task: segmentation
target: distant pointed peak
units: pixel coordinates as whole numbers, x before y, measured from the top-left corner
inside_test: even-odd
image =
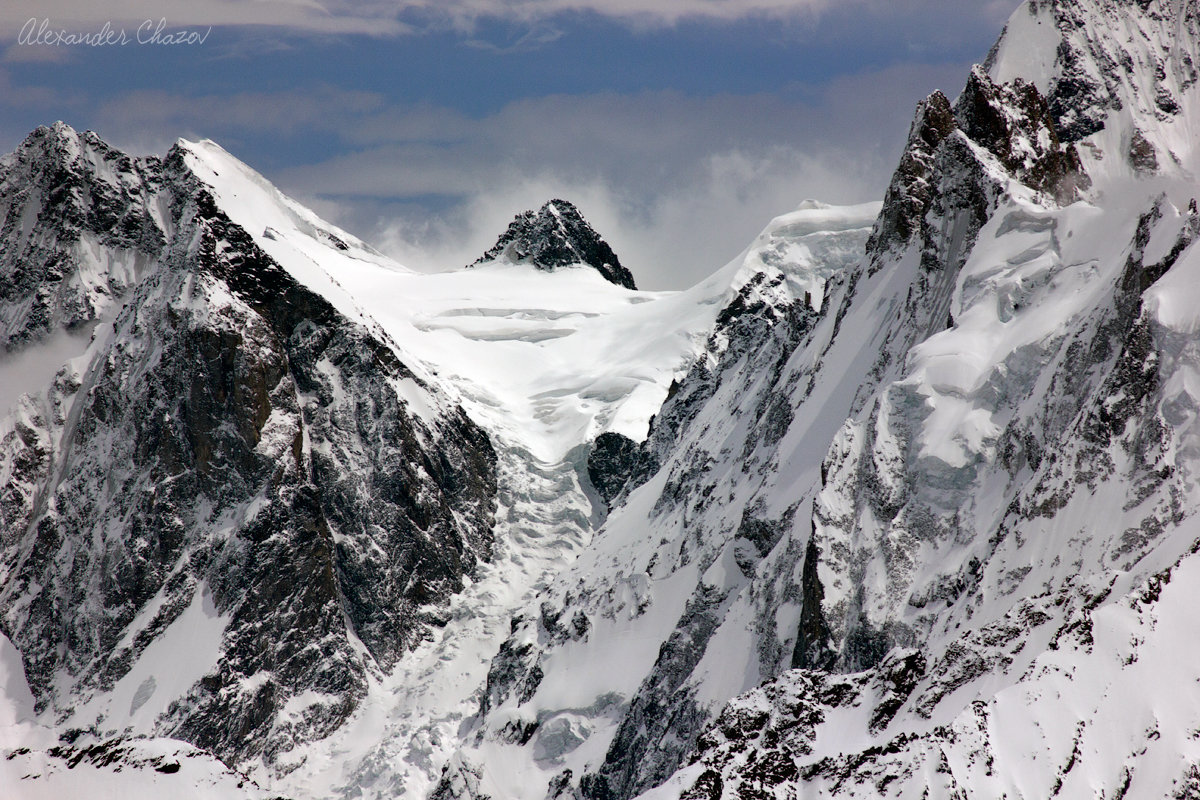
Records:
[[[565,200],[556,198],[547,202],[537,210],[527,210],[517,215],[497,241],[489,250],[469,266],[492,262],[504,262],[530,264],[544,272],[571,265],[584,264],[593,267],[611,282],[629,289],[636,289],[632,274],[621,265],[615,253],[585,219],[574,204]]]

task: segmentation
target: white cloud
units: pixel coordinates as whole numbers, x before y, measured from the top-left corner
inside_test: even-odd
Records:
[[[569,15],[589,14],[615,19],[634,27],[653,28],[689,20],[726,22],[751,18],[808,19],[831,9],[857,5],[903,13],[942,10],[955,15],[964,9],[977,14],[979,9],[994,17],[1011,10],[1016,0],[831,0],[600,0],[323,0],[112,0],[102,3],[73,0],[9,0],[0,7],[0,35],[14,36],[30,18],[49,19],[56,27],[85,32],[111,21],[114,25],[166,18],[171,26],[269,26],[316,34],[356,34],[392,36],[446,25],[470,32],[482,18],[534,25],[533,39],[552,34],[552,29],[535,27],[542,22]]]
[[[701,19],[727,21],[757,17],[787,18],[809,15],[823,10],[830,5],[830,0],[674,0],[670,3],[659,0],[450,0],[444,3],[433,0],[413,0],[404,4],[410,7],[420,6],[467,29],[477,20],[486,17],[532,22],[567,14],[589,13],[619,19],[638,26],[650,27],[673,24],[686,19]]]
[[[549,96],[513,101],[490,115],[475,116],[447,107],[393,104],[383,94],[318,84],[282,91],[249,91],[195,96],[157,90],[129,92],[94,101],[85,122],[119,147],[136,152],[164,152],[177,137],[216,139],[236,155],[313,136],[332,157],[283,169],[246,159],[287,190],[357,233],[420,268],[459,266],[482,252],[515,213],[558,195],[576,201],[647,287],[682,286],[706,275],[737,253],[769,219],[809,197],[838,203],[879,198],[894,166],[916,101],[936,87],[955,94],[966,73],[966,65],[908,65],[811,85],[795,82],[771,94],[692,96],[670,91]],[[634,9],[640,0],[613,0],[609,9]],[[453,0],[460,5],[487,8],[486,0]],[[381,4],[359,6],[363,14],[380,13]],[[540,7],[586,0],[546,0]],[[918,0],[926,9],[940,0]],[[727,2],[705,0],[716,9]]]
[[[212,138],[227,141],[250,135],[283,135],[293,132],[314,133],[335,131],[384,107],[384,99],[378,93],[343,89],[320,83],[296,89],[270,92],[246,91],[223,95],[188,95],[156,89],[126,92],[100,103],[94,115],[94,125],[117,146],[128,147],[130,138],[159,143],[152,150],[162,151],[178,138]]]
[[[863,165],[842,154],[810,155],[782,148],[755,155],[732,151],[703,158],[692,172],[661,192],[645,196],[596,178],[565,177],[548,172],[534,175],[515,173],[467,197],[466,201],[441,214],[377,219],[371,239],[379,248],[416,269],[434,271],[466,265],[485,251],[517,212],[559,197],[571,200],[610,243],[643,289],[683,288],[707,276],[736,255],[771,218],[795,207],[809,196],[845,201],[875,197],[873,176],[864,174]],[[339,213],[336,203],[324,207],[325,213]],[[344,223],[356,214],[341,208]]]
[[[577,204],[647,288],[683,287],[705,276],[734,256],[772,217],[811,197],[835,203],[879,199],[898,157],[916,101],[936,87],[954,94],[967,66],[906,67],[838,80],[808,93],[808,103],[764,95],[692,98],[671,92],[648,92],[636,95],[555,96],[514,102],[488,117],[474,119],[440,108],[389,108],[346,122],[342,135],[362,147],[323,162],[286,169],[273,176],[282,186],[411,266],[426,270],[465,265],[486,249],[515,213],[561,196]]]
[[[0,34],[15,38],[30,19],[49,20],[52,29],[83,33],[100,30],[107,21],[117,28],[125,25],[128,35],[133,36],[139,23],[145,20],[166,20],[172,29],[201,26],[272,26],[314,33],[393,35],[407,32],[411,29],[396,18],[395,7],[367,8],[365,12],[356,11],[355,4],[348,2],[327,6],[312,0],[109,0],[103,3],[74,0],[9,0],[0,6]]]
[[[935,87],[954,95],[967,71],[965,65],[908,64],[811,85],[780,76],[778,93],[697,97],[669,91],[548,96],[516,101],[483,117],[440,106],[392,104],[383,94],[320,84],[279,91],[244,91],[199,96],[150,89],[82,100],[59,91],[16,87],[0,70],[0,106],[26,109],[0,126],[0,135],[24,124],[38,106],[95,128],[116,145],[134,152],[164,152],[177,137],[213,137],[234,153],[260,152],[280,141],[301,152],[304,136],[322,143],[307,150],[337,154],[321,161],[279,169],[247,159],[285,189],[417,267],[450,267],[469,261],[490,244],[514,213],[560,195],[577,202],[647,286],[681,286],[708,273],[737,253],[770,218],[808,197],[843,203],[878,198],[893,168],[916,101]],[[63,0],[11,0],[0,8],[0,31],[12,32],[30,17],[49,18],[62,25],[99,26],[105,21],[166,17],[173,27],[192,25],[276,26],[301,32],[394,35],[450,25],[460,27],[463,43],[502,51],[544,46],[572,29],[570,15],[599,14],[635,27],[665,26],[689,17],[725,21],[757,16],[822,20],[805,35],[850,42],[906,42],[911,53],[948,51],[965,30],[987,36],[1019,0],[709,0],[322,0],[112,0],[102,4]],[[485,17],[512,22],[510,42],[476,42],[477,21]],[[243,30],[236,39],[273,38],[287,47],[296,43],[265,28],[257,34]],[[10,43],[5,58],[43,58]]]

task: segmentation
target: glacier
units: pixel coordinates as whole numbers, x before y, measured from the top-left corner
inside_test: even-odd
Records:
[[[1200,10],[1177,0],[1027,0],[956,99],[935,92],[918,107],[903,156],[882,202],[835,208],[811,200],[773,220],[738,258],[684,292],[643,292],[565,200],[519,217],[490,252],[468,269],[418,275],[301,207],[213,142],[180,142],[163,158],[133,159],[62,124],[38,130],[0,164],[0,401],[0,669],[0,784],[30,798],[109,790],[132,796],[630,800],[823,797],[1200,797],[1195,601],[1200,305],[1196,183]]]

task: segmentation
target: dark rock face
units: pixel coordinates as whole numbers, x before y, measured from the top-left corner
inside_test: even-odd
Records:
[[[1177,86],[1196,82],[1192,61],[1200,18],[1194,3],[1049,1],[1029,3],[1035,13],[1049,8],[1064,39],[1045,98],[1026,82],[998,85],[977,69],[954,107],[933,96],[923,104],[870,246],[868,279],[920,263],[922,272],[893,291],[904,302],[878,306],[903,320],[874,333],[881,350],[849,419],[827,454],[801,574],[803,601],[792,664],[799,667],[732,701],[699,740],[688,798],[795,796],[848,797],[1009,794],[1046,752],[1036,743],[1002,767],[991,715],[1000,713],[990,682],[1000,674],[1023,684],[1021,704],[1046,703],[1051,712],[1018,711],[1043,718],[1059,713],[1059,696],[1041,686],[1032,650],[1048,647],[1046,663],[1069,664],[1089,653],[1111,661],[1113,645],[1093,636],[1091,612],[1102,604],[1142,612],[1159,599],[1161,573],[1117,600],[1115,573],[1134,582],[1178,557],[1195,559],[1193,490],[1175,453],[1196,435],[1190,395],[1176,401],[1179,371],[1194,369],[1194,334],[1162,314],[1162,287],[1143,295],[1194,251],[1200,228],[1195,208],[1162,196],[1138,221],[1131,241],[1097,254],[1103,270],[1092,304],[1068,314],[1057,296],[1040,308],[1063,314],[1062,330],[1015,351],[993,371],[983,407],[1004,423],[995,448],[956,464],[923,459],[912,443],[940,390],[912,395],[903,384],[923,366],[918,345],[957,325],[941,295],[957,284],[964,302],[996,302],[969,276],[957,277],[985,224],[998,241],[1014,232],[1044,236],[1054,257],[1069,263],[1054,236],[1072,212],[1058,210],[1089,187],[1073,143],[1100,129],[1135,87],[1157,92],[1118,124],[1114,156],[1142,175],[1168,171],[1174,158],[1156,125],[1179,111]],[[1169,794],[1144,788],[1160,771],[1118,756],[1089,756],[1083,728],[1097,723],[1085,713],[1044,796],[1096,792],[1098,773],[1108,794],[1171,796],[1195,785],[1195,772],[1180,760],[1181,777]],[[872,746],[841,750],[842,730],[830,731],[838,744],[814,756],[830,709],[858,707]],[[1141,735],[1130,722],[1128,753],[1143,753],[1143,737],[1159,739],[1158,727]],[[969,506],[991,490],[995,509],[977,516]],[[913,580],[913,566],[946,571],[934,581]],[[1027,264],[1017,247],[988,266]],[[1121,209],[1105,209],[1119,231],[1133,222]],[[930,729],[921,723],[953,710],[954,723]],[[1112,502],[1113,522],[1091,510],[1102,498]],[[947,353],[955,341],[949,333],[939,343]],[[953,565],[930,566],[954,552]],[[1175,62],[1154,60],[1165,49]]]
[[[542,270],[551,271],[559,267],[582,263],[593,267],[609,281],[629,289],[636,289],[633,277],[629,271],[621,265],[615,253],[582,216],[573,204],[555,198],[536,211],[529,210],[518,215],[493,246],[470,266],[497,260],[505,260],[515,263],[529,263]]]
[[[1165,2],[1158,0],[1109,0],[1081,3],[1070,0],[1035,0],[1028,8],[1063,34],[1054,56],[1054,67],[1045,96],[1061,142],[1076,143],[1103,129],[1111,113],[1132,107],[1139,113],[1148,110],[1161,120],[1180,112],[1178,98],[1200,79],[1200,66],[1190,48],[1176,46],[1176,42],[1194,41],[1200,30],[1200,12],[1194,4]],[[998,57],[999,42],[984,64],[990,70]],[[1147,37],[1123,35],[1131,24]],[[1153,96],[1140,97],[1145,86],[1152,86]],[[1113,30],[1123,32],[1112,37]]]
[[[870,252],[902,246],[910,240],[930,203],[933,189],[930,180],[934,154],[941,143],[958,127],[948,100],[940,91],[936,91],[919,104],[910,131],[907,145],[884,198],[884,205],[868,246]]]
[[[1144,174],[1153,174],[1158,171],[1159,165],[1157,154],[1154,145],[1139,131],[1135,129],[1131,132],[1127,156],[1130,165],[1136,172]]]
[[[82,375],[64,371],[25,436],[0,441],[0,462],[18,466],[17,481],[1,495],[3,584],[0,625],[22,653],[26,674],[39,705],[65,715],[79,699],[110,689],[187,608],[202,599],[226,624],[209,672],[155,721],[155,729],[204,747],[230,763],[261,756],[269,763],[298,743],[326,736],[344,721],[364,695],[367,670],[386,669],[419,640],[480,559],[490,558],[496,458],[488,438],[457,406],[418,416],[399,396],[395,384],[408,381],[438,409],[437,390],[417,380],[388,346],[297,282],[220,210],[175,149],[160,166],[162,205],[170,207],[172,235]]]
[[[806,670],[790,671],[731,702],[701,736],[690,762],[705,767],[693,784],[680,795],[689,800],[718,800],[737,797],[772,798],[776,787],[811,779],[832,766],[823,761],[804,765],[805,757],[812,754],[819,728],[837,709],[870,708],[872,731],[883,729],[899,707],[903,705],[927,669],[924,658],[916,651],[895,651],[876,673],[846,676]],[[745,752],[752,751],[754,757],[743,760]]]
[[[682,380],[672,384],[644,442],[638,444],[638,454],[624,457],[628,475],[619,492],[629,493],[658,472],[721,384],[739,379],[734,376],[765,375],[772,382],[779,380],[788,359],[822,316],[803,301],[791,301],[776,293],[786,282],[784,275],[757,274],[744,284],[717,316],[704,356],[696,360]],[[744,458],[753,460],[753,448],[776,443],[791,421],[792,405],[782,392],[764,392],[757,402],[757,417],[763,424],[755,426],[745,445]],[[686,472],[672,475],[657,505],[661,509],[684,501],[689,491],[704,491],[695,486],[709,457],[696,452]]]
[[[1018,79],[1009,85],[994,84],[980,66],[972,70],[966,86],[955,105],[954,113],[963,133],[996,156],[1010,174],[1033,188],[1051,195],[1062,205],[1077,199],[1079,189],[1089,188],[1091,181],[1084,172],[1074,145],[1060,143],[1048,105],[1035,86]]]
[[[740,445],[743,472],[774,468],[772,456],[788,431],[796,409],[812,391],[825,353],[816,351],[814,368],[798,368],[794,353],[808,345],[818,325],[830,321],[834,336],[856,302],[859,283],[889,281],[886,269],[904,276],[874,338],[878,351],[847,412],[875,419],[872,395],[901,374],[905,356],[916,343],[946,327],[954,285],[977,237],[1006,191],[1008,179],[1024,183],[1053,202],[1070,202],[1087,183],[1073,150],[1058,144],[1043,98],[1028,84],[998,86],[977,71],[955,106],[937,93],[919,107],[909,143],[867,247],[864,265],[834,279],[828,318],[800,304],[777,308],[761,299],[771,288],[750,282],[718,317],[712,345],[716,356],[699,360],[662,406],[622,491],[629,492],[660,470],[668,470],[654,513],[682,510],[683,520],[696,515],[725,488],[695,426],[712,423],[714,397],[729,405],[732,385],[751,384],[758,395]],[[861,593],[831,619],[819,568],[850,555],[817,532],[831,521],[814,517],[811,536],[789,534],[793,519],[763,520],[750,513],[730,535],[736,566],[753,581],[758,559],[785,535],[793,562],[777,562],[773,588],[799,607],[799,621],[781,665],[842,672],[878,668],[860,679],[847,679],[845,693],[830,701],[837,708],[866,690],[849,686],[860,680],[881,700],[874,725],[882,728],[912,691],[925,666],[920,659],[891,668],[888,653],[915,641],[916,633],[902,625],[872,625]],[[633,797],[660,782],[698,748],[698,731],[712,710],[699,708],[692,697],[691,671],[723,615],[718,602],[706,615],[696,614],[708,588],[701,586],[632,702],[601,767],[581,779],[581,793],[592,800]],[[872,458],[869,440],[857,475],[830,475],[829,482],[847,480],[858,494],[849,505],[871,508],[873,517],[886,522],[911,513],[914,530],[931,514],[910,508],[916,488]],[[764,754],[742,781],[733,777],[748,766],[703,775],[693,796],[749,796],[799,776],[789,758]],[[888,544],[889,569],[901,570],[924,533],[905,531]],[[779,525],[780,531],[756,546],[757,534]],[[901,261],[920,265],[906,273],[896,266]],[[864,580],[852,567],[850,583]],[[782,713],[781,727],[795,725]]]
[[[805,554],[801,583],[803,592],[800,623],[791,663],[792,668],[821,669],[831,669],[836,662],[836,655],[832,650],[830,644],[831,635],[823,613],[824,591],[817,572],[817,563],[821,555],[816,546],[816,535],[810,537]]]
[[[610,503],[623,489],[637,466],[638,447],[636,442],[620,434],[606,431],[598,436],[588,457],[587,470],[589,478],[605,503]]]
[[[867,249],[876,261],[902,247],[917,235],[921,235],[929,251],[933,234],[923,222],[926,214],[937,209],[940,194],[944,199],[954,189],[946,180],[968,168],[978,173],[971,184],[987,184],[986,170],[973,165],[977,159],[955,132],[995,157],[1006,172],[1018,180],[1066,205],[1092,184],[1082,166],[1074,145],[1062,145],[1056,133],[1054,120],[1046,102],[1033,85],[1018,80],[1009,85],[996,85],[980,67],[975,67],[953,108],[943,93],[935,92],[917,106],[907,145],[884,198],[884,204]],[[986,206],[994,199],[977,189],[974,198],[950,197],[959,207],[972,209],[976,230],[986,217]],[[942,200],[943,212],[953,205]],[[926,258],[929,265],[938,259]]]
[[[632,797],[660,784],[672,774],[694,745],[693,737],[683,732],[698,730],[707,714],[694,702],[685,683],[705,653],[707,645],[719,624],[722,608],[729,598],[726,594],[709,587],[702,587],[689,601],[673,632],[661,648],[653,670],[640,688],[618,730],[599,770],[582,778],[581,791],[588,800],[609,800]]]

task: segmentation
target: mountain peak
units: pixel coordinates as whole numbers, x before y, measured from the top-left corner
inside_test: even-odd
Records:
[[[620,262],[613,250],[590,225],[571,202],[553,198],[536,211],[528,210],[517,215],[497,241],[486,253],[469,266],[492,262],[527,263],[545,271],[576,264],[585,264],[594,268],[609,281],[629,289],[636,289],[632,275]]]
[[[26,136],[18,151],[41,154],[58,154],[59,158],[65,158],[69,160],[79,151],[82,135],[69,125],[61,121],[57,121],[50,126],[40,125]],[[95,133],[90,135],[95,139]]]

